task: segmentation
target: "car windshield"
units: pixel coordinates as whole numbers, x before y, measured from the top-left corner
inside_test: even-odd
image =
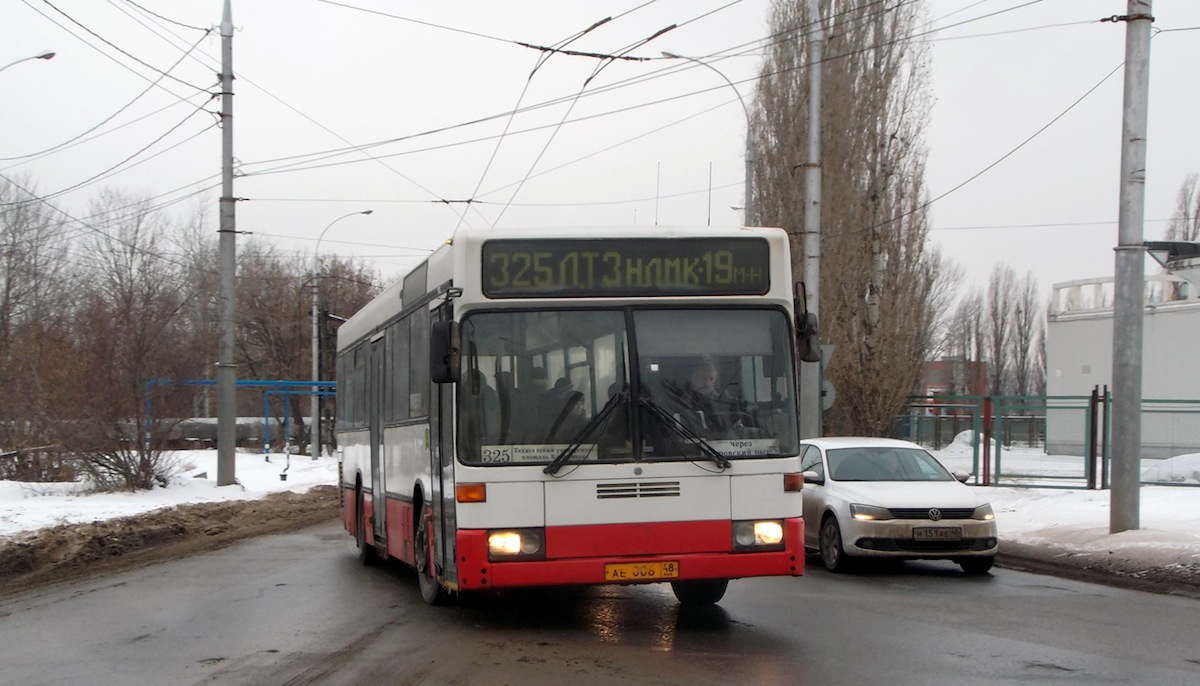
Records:
[[[775,309],[629,309],[477,312],[466,315],[462,322],[463,379],[458,385],[458,457],[465,464],[552,464],[555,471],[565,464],[588,461],[697,460],[723,466],[728,459],[796,454],[798,445],[790,332],[785,312]]]
[[[830,449],[826,453],[831,478],[836,481],[954,481],[954,476],[930,454],[922,449],[901,447],[855,447]]]

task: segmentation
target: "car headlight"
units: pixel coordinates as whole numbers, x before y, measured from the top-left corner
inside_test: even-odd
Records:
[[[975,508],[972,518],[976,520],[987,521],[994,521],[994,513],[990,504],[985,504]]]
[[[854,519],[866,521],[881,520],[889,520],[893,518],[892,512],[886,508],[860,504],[850,504],[850,510],[851,514]]]
[[[735,550],[749,550],[782,549],[784,541],[782,521],[777,520],[763,520],[759,521],[734,521],[733,526],[733,546]]]
[[[543,531],[539,529],[513,529],[509,530],[496,530],[488,532],[488,555],[490,561],[523,560],[544,559],[545,555]]]

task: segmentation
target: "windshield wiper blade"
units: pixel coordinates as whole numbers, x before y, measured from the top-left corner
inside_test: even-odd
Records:
[[[727,469],[731,467],[730,461],[710,444],[706,440],[664,409],[656,402],[652,398],[643,396],[640,400],[640,404],[649,410],[652,414],[677,433],[686,439],[695,443],[703,453],[722,469]]]
[[[601,426],[607,423],[608,418],[622,402],[628,398],[628,389],[627,387],[612,396],[600,411],[596,413],[588,423],[578,431],[569,444],[542,470],[545,474],[555,475],[559,469],[571,459],[581,446],[584,439]]]

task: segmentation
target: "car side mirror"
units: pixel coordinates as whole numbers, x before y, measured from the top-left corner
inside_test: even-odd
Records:
[[[817,472],[810,470],[802,473],[805,484],[810,484],[823,485],[825,482],[825,478]]]
[[[966,483],[968,479],[972,476],[971,474],[957,471],[951,473],[956,480],[962,483]]]

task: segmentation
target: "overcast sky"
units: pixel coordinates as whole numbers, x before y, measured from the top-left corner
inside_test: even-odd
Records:
[[[235,154],[239,162],[237,228],[310,255],[325,227],[346,214],[372,208],[373,214],[342,219],[320,241],[320,253],[371,258],[386,276],[396,276],[462,226],[729,225],[741,222],[745,114],[734,90],[717,72],[683,61],[662,59],[662,50],[704,59],[729,79],[749,104],[768,29],[769,0],[490,1],[398,2],[391,0],[234,0]],[[931,240],[964,268],[969,284],[983,285],[997,260],[1035,276],[1044,289],[1059,281],[1112,275],[1117,226],[1125,24],[1098,21],[1127,11],[1125,0],[929,0],[934,115],[927,131],[929,195],[933,198]],[[0,76],[0,174],[26,181],[72,217],[85,218],[89,202],[103,185],[153,198],[180,218],[202,207],[216,230],[221,141],[215,118],[220,42],[221,1],[4,0],[0,4],[0,67],[50,48],[57,57],[11,64]],[[1151,61],[1145,237],[1161,239],[1185,176],[1200,169],[1200,84],[1194,75],[1200,45],[1200,1],[1157,0]],[[608,16],[612,20],[568,44],[572,50],[650,59],[600,62],[592,57],[545,53],[529,46],[557,46]],[[34,155],[82,136],[69,147]]]

